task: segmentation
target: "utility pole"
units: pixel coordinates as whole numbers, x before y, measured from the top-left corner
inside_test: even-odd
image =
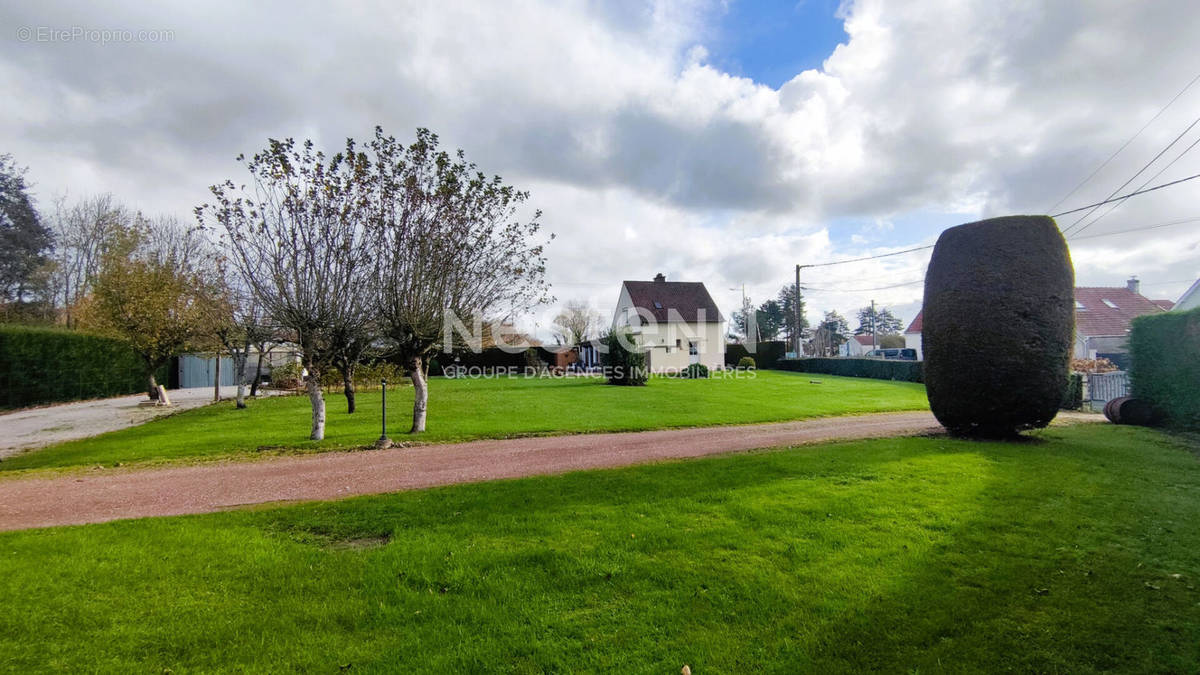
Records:
[[[794,316],[793,319],[793,339],[796,358],[799,358],[801,354],[801,303],[800,269],[809,265],[803,265],[797,264],[795,267],[795,297],[793,303]]]
[[[875,302],[872,298],[871,305],[871,320],[872,342],[872,347],[873,351],[878,349],[876,334],[876,317]]]

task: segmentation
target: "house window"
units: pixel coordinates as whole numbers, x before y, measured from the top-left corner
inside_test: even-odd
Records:
[[[1086,311],[1086,308],[1081,302],[1077,301],[1075,303],[1075,309],[1078,311]]]
[[[689,355],[694,356],[698,355],[698,343],[689,341]]]
[[[1111,301],[1107,299],[1102,299],[1102,302],[1107,306],[1112,309],[1118,309],[1117,305]]]
[[[654,305],[655,309],[660,309],[660,311],[663,307],[661,303],[657,301],[654,301]]]
[[[675,342],[675,344],[676,348],[680,348],[682,347],[680,339],[676,339]]]

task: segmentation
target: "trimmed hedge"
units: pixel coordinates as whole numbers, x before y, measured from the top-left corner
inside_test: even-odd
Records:
[[[736,367],[742,358],[749,356],[754,359],[758,367],[767,369],[775,368],[777,363],[784,359],[789,348],[787,343],[782,341],[757,342],[755,353],[751,354],[745,345],[736,343],[726,344],[725,363],[726,367]]]
[[[16,408],[49,403],[100,398],[145,392],[147,385],[144,374],[144,361],[128,346],[119,340],[68,330],[19,326],[0,326],[0,408]],[[167,368],[163,367],[157,374],[160,383],[167,384]]]
[[[929,263],[924,290],[923,339],[927,393],[932,413],[951,433],[964,436],[1007,437],[1023,430],[1044,427],[1055,417],[1064,398],[1074,327],[1074,274],[1064,238],[1052,218],[1045,216],[1016,216],[984,220],[947,229],[940,235]]]
[[[1129,341],[1131,364],[1129,372],[1133,397],[1147,401],[1163,415],[1165,424],[1179,429],[1200,430],[1200,308],[1184,312],[1172,312],[1142,316],[1133,320]]]
[[[679,373],[679,377],[686,379],[705,379],[709,378],[709,369],[705,365],[698,363],[692,363]]]
[[[912,361],[887,360],[868,358],[815,358],[781,360],[775,365],[776,369],[798,372],[913,382],[920,383],[924,381],[923,370],[923,362]]]
[[[1068,376],[1068,383],[1060,408],[1064,410],[1078,410],[1082,407],[1083,397],[1083,373],[1072,372]]]

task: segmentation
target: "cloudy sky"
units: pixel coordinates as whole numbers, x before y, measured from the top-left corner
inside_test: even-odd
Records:
[[[742,284],[757,303],[793,279],[793,267],[928,245],[948,226],[996,215],[1058,212],[1103,199],[1137,173],[1200,115],[1200,67],[1195,50],[1200,14],[1194,0],[1143,3],[962,0],[830,2],[542,2],[509,2],[319,3],[4,3],[0,8],[1,149],[26,166],[44,207],[57,195],[110,192],[137,209],[189,218],[211,183],[242,175],[234,157],[261,149],[268,137],[306,137],[332,149],[348,136],[367,137],[376,123],[402,139],[426,125],[486,170],[530,191],[555,239],[549,250],[549,276],[558,299],[584,298],[605,309],[614,305],[621,279],[648,279],[660,271],[673,280],[704,280],[726,313],[740,306]],[[1079,222],[1070,241],[1079,285],[1119,285],[1136,273],[1149,297],[1175,299],[1200,273],[1200,220],[1200,204],[1200,180],[1132,199],[1094,223]],[[927,250],[868,262],[805,270],[810,322],[829,308],[848,314],[875,299],[909,321],[919,307]],[[1125,190],[1200,173],[1200,150],[1183,154],[1200,135],[1197,124]],[[1081,187],[1071,192],[1129,139],[1134,140]]]

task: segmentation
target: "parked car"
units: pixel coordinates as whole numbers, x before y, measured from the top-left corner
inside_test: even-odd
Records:
[[[916,350],[909,348],[890,348],[886,349],[877,349],[872,351],[867,354],[868,357],[879,358],[890,360],[897,360],[916,361],[917,357]]]

